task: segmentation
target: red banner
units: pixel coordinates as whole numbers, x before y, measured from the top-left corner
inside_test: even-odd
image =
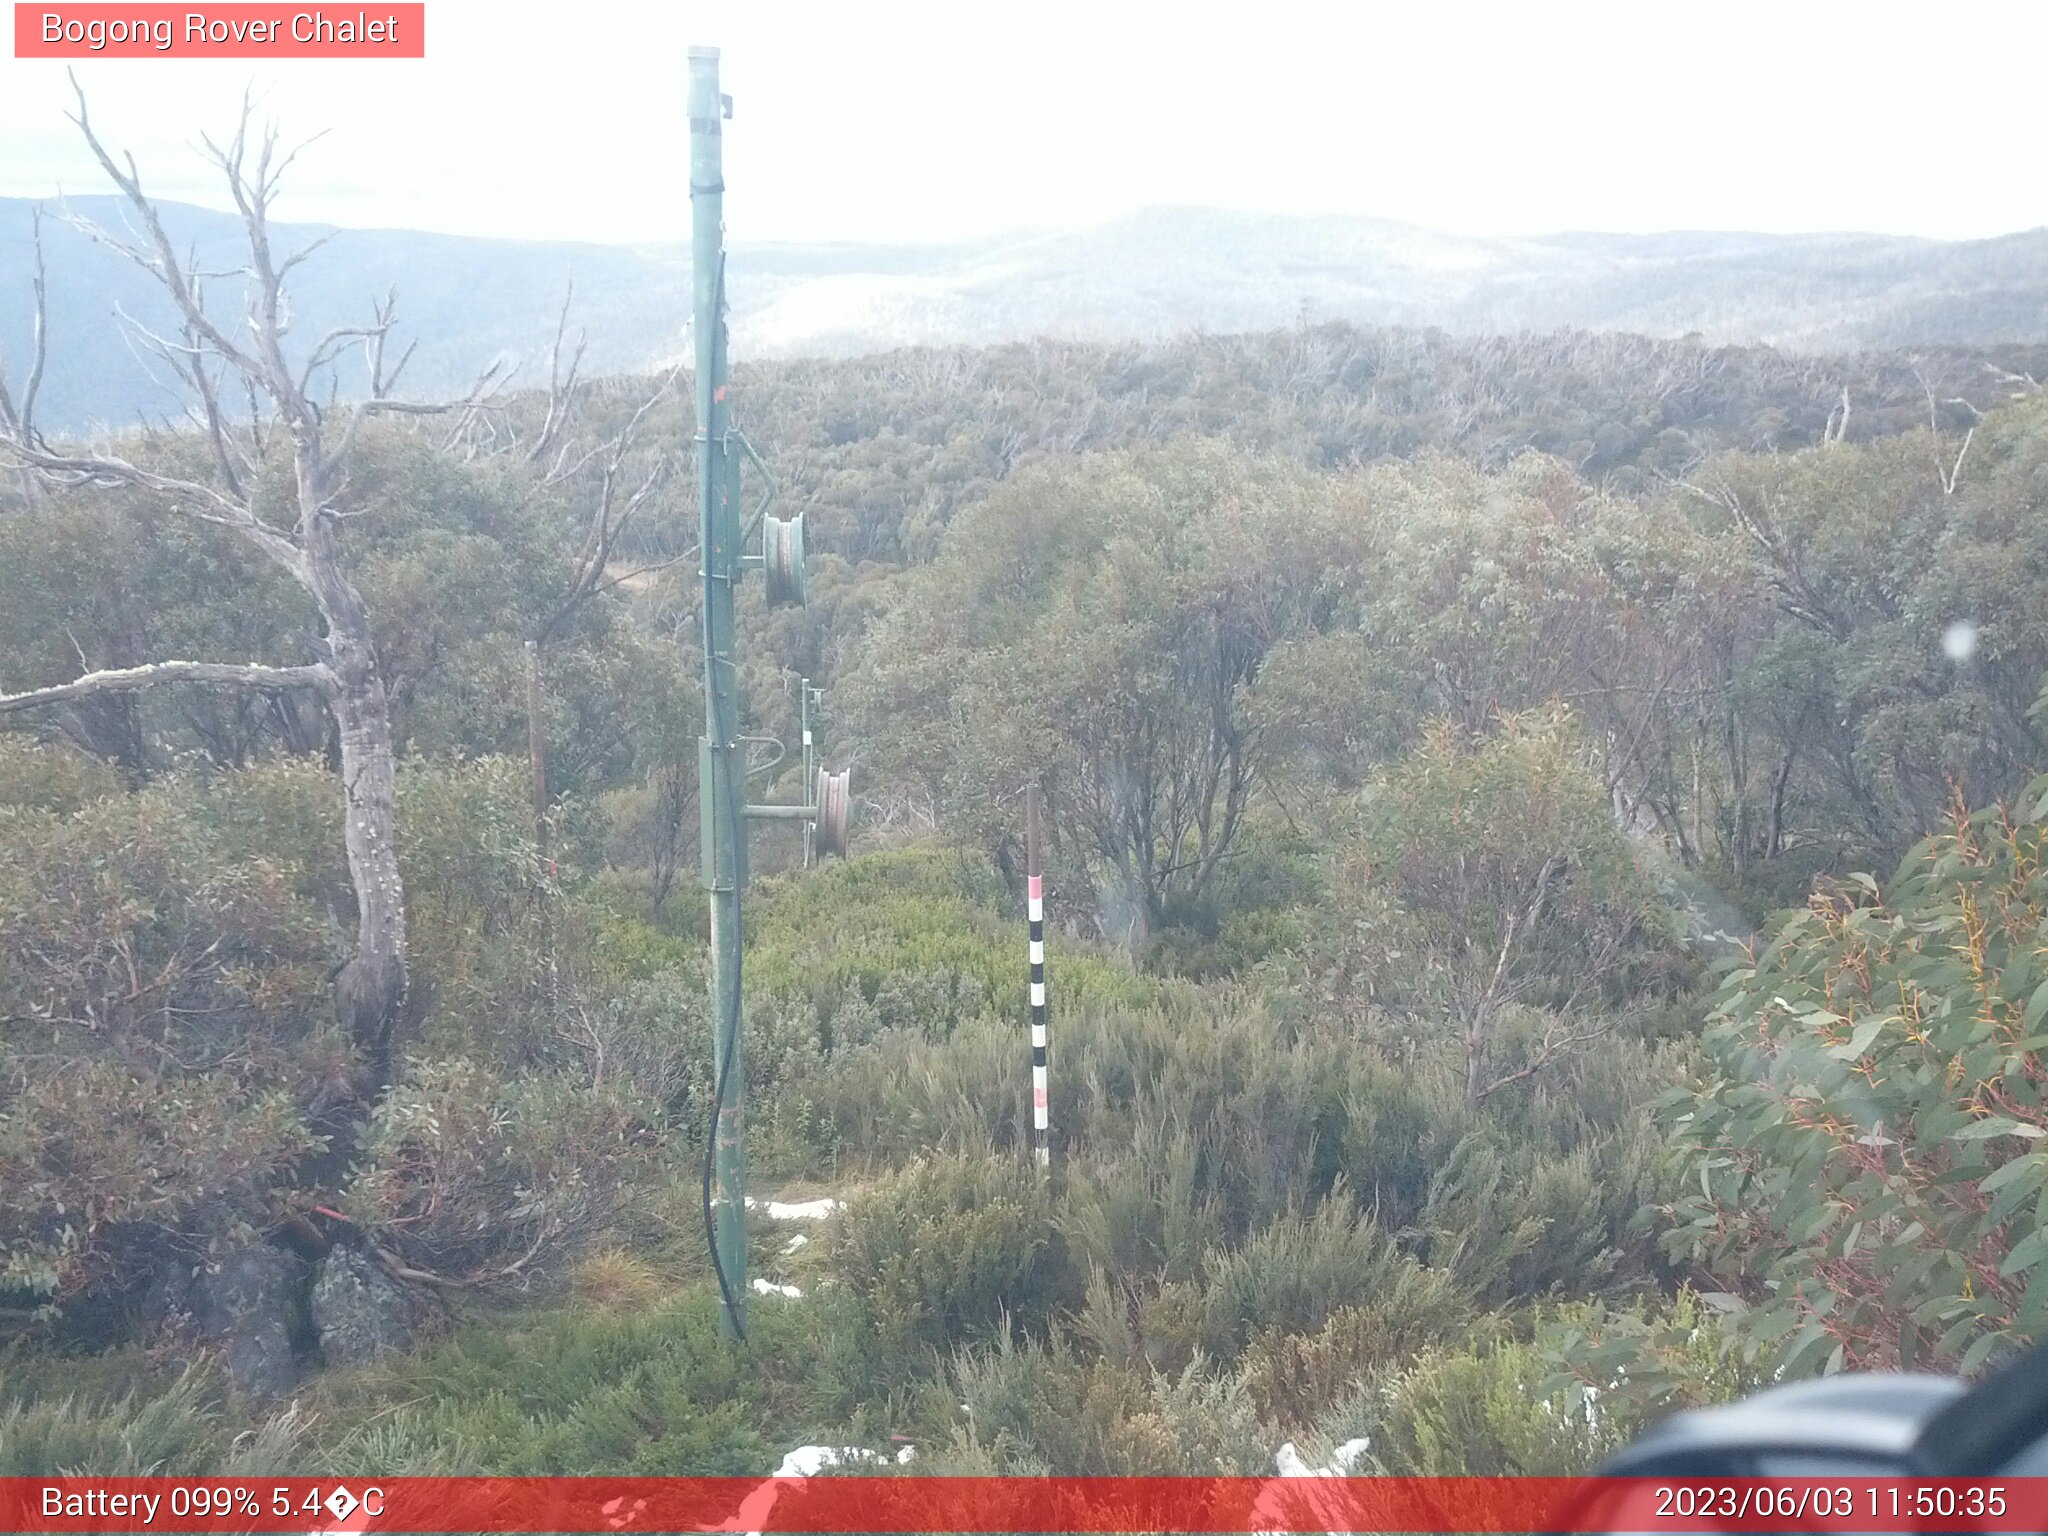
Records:
[[[1884,1479],[1192,1478],[970,1478],[829,1475],[813,1478],[546,1479],[438,1478],[348,1479],[0,1478],[0,1532],[53,1532],[645,1532],[1489,1532],[2038,1532],[2048,1528],[2048,1478],[1949,1480]]]
[[[230,3],[197,5],[22,3],[14,4],[14,50],[16,58],[317,58],[423,58],[425,54],[425,3],[374,3],[372,8],[301,6],[260,3]]]

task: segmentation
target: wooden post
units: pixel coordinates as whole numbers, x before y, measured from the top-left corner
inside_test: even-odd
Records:
[[[1034,784],[1027,787],[1027,912],[1029,943],[1029,988],[1034,1142],[1035,1158],[1041,1169],[1049,1169],[1048,1030],[1044,961],[1044,918],[1041,855],[1041,812],[1039,787]]]
[[[542,653],[538,641],[530,639],[525,642],[533,830],[537,857],[547,865],[550,878],[555,872],[549,849],[547,739],[543,707]],[[550,1020],[560,1018],[561,989],[551,891],[543,893],[540,912],[542,949],[546,966],[544,989],[546,1010]]]
[[[544,717],[540,647],[534,639],[525,642],[527,668],[526,685],[531,773],[531,799],[536,843],[542,856],[546,856],[548,795],[547,743]]]

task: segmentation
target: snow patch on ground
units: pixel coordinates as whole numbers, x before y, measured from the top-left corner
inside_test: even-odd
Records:
[[[1313,1529],[1301,1523],[1304,1501],[1312,1511],[1334,1522],[1328,1529],[1340,1529],[1346,1509],[1321,1507],[1328,1497],[1309,1494],[1305,1501],[1300,1493],[1282,1493],[1270,1484],[1254,1503],[1249,1524],[1254,1532]],[[1330,1462],[1323,1467],[1310,1466],[1292,1441],[1283,1443],[1274,1456],[1279,1478],[1336,1478],[1351,1475],[1352,1466],[1370,1448],[1368,1439],[1360,1437],[1345,1442],[1334,1449]]]
[[[810,1477],[832,1467],[857,1464],[879,1465],[891,1461],[884,1454],[863,1448],[807,1445],[795,1448],[785,1455],[774,1474],[775,1478]],[[766,1482],[745,1498],[735,1516],[716,1528],[721,1531],[759,1536],[779,1492],[775,1482]],[[907,1464],[915,1457],[915,1447],[904,1445],[893,1459],[896,1464]]]
[[[1275,1454],[1276,1469],[1280,1477],[1339,1477],[1349,1475],[1351,1467],[1369,1448],[1369,1439],[1361,1437],[1344,1442],[1334,1450],[1331,1461],[1327,1466],[1319,1468],[1309,1466],[1293,1442],[1285,1442]]]
[[[851,1464],[883,1464],[891,1460],[882,1453],[858,1447],[834,1447],[810,1445],[797,1447],[785,1456],[773,1476],[778,1477],[813,1477],[827,1468]],[[914,1458],[916,1448],[905,1445],[893,1459],[898,1464],[906,1464]]]
[[[1357,1512],[1341,1507],[1342,1500],[1332,1502],[1328,1495],[1304,1491],[1282,1493],[1277,1485],[1268,1485],[1251,1506],[1251,1530],[1317,1530],[1317,1526],[1303,1525],[1303,1508],[1332,1523],[1324,1530],[1343,1530],[1343,1516]],[[1290,1440],[1274,1453],[1274,1469],[1283,1477],[1351,1477],[1352,1463],[1365,1454],[1370,1442],[1361,1439],[1345,1441],[1329,1455],[1329,1466],[1311,1466]]]
[[[819,1220],[827,1218],[842,1207],[843,1202],[831,1197],[822,1197],[813,1200],[796,1202],[758,1201],[749,1197],[746,1203],[749,1209],[764,1209],[771,1220]]]

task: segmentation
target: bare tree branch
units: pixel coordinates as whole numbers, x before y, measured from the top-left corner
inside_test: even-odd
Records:
[[[221,406],[219,387],[226,365],[217,362],[209,369],[210,350],[188,322],[182,340],[176,341],[161,335],[117,306],[116,311],[131,339],[140,339],[170,367],[191,399],[186,418],[203,432],[213,452],[215,464],[230,495],[238,501],[246,500],[247,486],[255,478],[258,456],[237,441],[235,427]],[[166,418],[163,430],[171,430]]]
[[[672,370],[640,404],[621,431],[606,442],[598,444],[576,462],[579,468],[601,454],[606,458],[595,503],[567,593],[537,630],[535,638],[543,647],[585,601],[618,581],[606,581],[614,547],[640,510],[655,495],[675,467],[672,455],[662,454],[622,505],[618,498],[626,461],[650,413],[669,394],[681,370]]]
[[[550,355],[550,374],[548,407],[541,430],[528,453],[529,462],[538,462],[552,450],[574,411],[580,366],[587,343],[587,333],[580,331],[565,373],[562,364],[563,347],[573,295],[573,276],[567,286]]]
[[[337,447],[321,461],[323,482],[351,457],[364,421],[383,415],[426,417],[453,414],[459,418],[450,443],[504,381],[503,361],[492,363],[481,372],[463,398],[445,401],[409,401],[390,397],[384,393],[410,358],[414,347],[409,344],[389,378],[384,377],[383,350],[392,312],[388,305],[380,307],[380,325],[371,340],[372,396],[352,407]]]
[[[1532,1077],[1554,1062],[1574,1053],[1579,1047],[1593,1043],[1613,1033],[1617,1026],[1613,1019],[1599,1019],[1577,1030],[1548,1030],[1534,1055],[1521,1067],[1498,1078],[1473,1092],[1473,1103],[1481,1102],[1498,1090]]]
[[[1972,425],[1967,431],[1952,464],[1944,470],[1938,459],[1936,464],[1945,495],[1953,495],[1959,483],[1964,460],[1974,440],[1976,426]]]
[[[255,543],[304,585],[309,579],[304,553],[288,536],[258,519],[248,506],[203,483],[149,471],[117,456],[65,454],[32,448],[20,442],[0,436],[0,451],[11,455],[21,466],[37,470],[54,483],[66,486],[130,487],[150,490],[175,498],[192,517],[236,530]]]
[[[222,663],[170,660],[129,668],[100,670],[66,683],[0,697],[0,715],[109,692],[134,691],[167,683],[190,682],[274,692],[307,686],[329,693],[337,683],[332,670],[323,664],[283,667],[249,663]]]
[[[262,365],[209,319],[193,288],[191,276],[180,261],[153,203],[144,195],[133,155],[124,156],[125,170],[102,144],[90,124],[85,96],[74,72],[70,78],[78,106],[72,117],[97,161],[118,187],[140,219],[152,247],[147,254],[100,235],[104,242],[123,252],[157,277],[187,319],[211,345],[255,383],[266,385],[275,382]],[[249,107],[245,97],[243,122],[245,130]],[[234,188],[238,205],[244,201],[240,188]]]

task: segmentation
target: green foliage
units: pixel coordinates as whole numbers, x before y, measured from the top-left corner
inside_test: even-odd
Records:
[[[1604,1413],[1575,1394],[1545,1392],[1546,1362],[1538,1350],[1517,1341],[1505,1340],[1470,1348],[1426,1350],[1336,1416],[1346,1434],[1368,1437],[1371,1468],[1383,1476],[1561,1476],[1588,1472],[1604,1456],[1627,1442],[1641,1422],[1631,1416]]]
[[[1429,1337],[1444,1320],[1469,1311],[1469,1303],[1448,1274],[1419,1266],[1357,1208],[1341,1185],[1310,1213],[1287,1212],[1234,1249],[1209,1253],[1202,1281],[1201,1343],[1206,1354],[1232,1358],[1257,1333],[1308,1335],[1322,1331],[1341,1308],[1370,1305],[1391,1337],[1409,1342]]]
[[[953,522],[936,562],[913,576],[865,649],[851,708],[883,771],[929,799],[968,837],[998,847],[1014,815],[1008,786],[1041,781],[1054,825],[1074,842],[1069,855],[1112,905],[1105,929],[1140,943],[1170,897],[1202,898],[1232,843],[1263,766],[1252,702],[1267,652],[1326,618],[1348,578],[1346,523],[1298,470],[1192,442],[1040,469],[1005,483]]]
[[[987,862],[934,847],[900,849],[828,867],[806,878],[762,883],[748,932],[747,990],[765,1006],[806,1009],[817,1017],[822,1048],[857,1050],[879,1029],[908,1028],[937,1039],[1017,993],[1019,972],[1016,924],[1006,895]],[[850,1016],[835,1029],[834,1016],[851,997],[875,1012],[864,1025]]]
[[[551,910],[561,902],[557,877],[535,840],[526,764],[497,756],[471,762],[413,759],[399,777],[400,865],[407,895],[411,941],[420,957],[416,1007],[423,1013],[422,1045],[451,1053],[480,1053],[514,1060],[546,1050],[528,1021],[537,1013],[548,958],[544,937]],[[569,816],[559,814],[555,829],[559,852],[574,860],[579,854]]]
[[[1142,959],[1147,970],[1199,980],[1248,975],[1254,968],[1300,947],[1326,899],[1319,863],[1306,837],[1267,818],[1248,815],[1228,857],[1220,861],[1200,900],[1182,898],[1168,903]]]
[[[872,1153],[886,1146],[901,1158],[926,1145],[978,1150],[1015,1099],[1018,1056],[1011,1019],[1025,984],[1015,909],[985,859],[928,846],[889,849],[792,878],[763,879],[748,905],[743,1031],[754,1103],[752,1156],[764,1171],[800,1176],[834,1164],[842,1152]],[[681,993],[691,1011],[703,995],[702,939],[676,940],[626,913],[606,917],[598,943],[609,961],[650,977],[673,965],[666,991]],[[1142,999],[1150,984],[1087,945],[1066,945],[1050,969],[1063,1009]],[[693,1126],[709,1113],[708,1030],[691,1014],[682,1024],[681,1070]],[[627,990],[621,1005],[661,1004],[663,988]],[[915,1060],[912,1100],[900,1075]]]
[[[1704,1300],[1688,1287],[1670,1301],[1619,1309],[1591,1303],[1566,1305],[1538,1322],[1535,1347],[1553,1368],[1542,1387],[1547,1394],[1562,1394],[1578,1413],[1611,1417],[1634,1428],[1672,1411],[1733,1401],[1772,1385],[1779,1377],[1775,1365],[1748,1357],[1737,1335],[1727,1327],[1726,1296]]]
[[[1433,1344],[1486,1337],[1492,1321],[1456,1304],[1445,1306],[1432,1289],[1445,1285],[1441,1276],[1420,1267],[1404,1276],[1390,1307],[1380,1297],[1334,1309],[1318,1330],[1296,1333],[1271,1328],[1255,1337],[1243,1353],[1240,1374],[1246,1390],[1270,1422],[1296,1435],[1308,1431],[1356,1395],[1362,1385]],[[1439,1302],[1433,1310],[1413,1303]]]
[[[299,836],[331,810],[321,774],[278,763],[239,776],[217,800],[198,779],[179,779],[88,800],[69,811],[0,809],[0,1285],[63,1303],[96,1283],[129,1279],[163,1247],[188,1252],[235,1223],[264,1223],[274,1189],[298,1160],[323,1145],[318,1118],[349,1095],[354,1054],[323,1015],[322,969],[330,952],[316,863]],[[263,856],[251,854],[252,826],[240,813],[258,807],[278,810]]]
[[[39,743],[24,734],[0,732],[0,810],[42,811],[60,815],[72,814],[85,805],[120,792],[125,787],[118,773],[102,762],[76,750]]]
[[[156,1087],[114,1062],[98,1061],[16,1090],[0,1129],[0,1231],[6,1238],[0,1286],[61,1305],[97,1282],[131,1282],[170,1252],[196,1258],[211,1237],[239,1222],[261,1224],[269,1218],[272,1194],[298,1160],[323,1145],[289,1095],[277,1089],[249,1092],[230,1076],[188,1077]]]
[[[1469,735],[1444,719],[1429,724],[1412,750],[1383,765],[1357,803],[1332,815],[1328,911],[1306,929],[1285,967],[1308,1002],[1398,1055],[1453,1062],[1472,1105],[1522,1090],[1565,1060],[1624,1033],[1684,976],[1669,965],[1661,901],[1588,764],[1589,749],[1567,715],[1559,711],[1536,717],[1504,716],[1484,735]]]
[[[286,1211],[337,1198],[306,1170],[355,1134],[365,1081],[361,1061],[333,1022],[326,986],[353,903],[341,864],[338,788],[324,767],[304,759],[273,760],[225,774],[166,777],[130,793],[76,772],[56,749],[9,748],[31,804],[0,807],[0,1282],[17,1296],[68,1305],[93,1292],[112,1294],[170,1255],[195,1256],[235,1230],[267,1229]],[[507,1083],[481,1062],[548,1068],[564,1053],[554,1032],[535,1029],[541,903],[556,898],[536,859],[518,769],[498,760],[416,764],[401,776],[402,856],[414,902],[417,1001],[431,998],[422,1035],[443,1050],[478,1053],[438,1108],[412,1083],[382,1102],[377,1156],[424,1155],[390,1117],[445,1112],[438,1129],[477,1152],[493,1113],[542,1127],[530,1160],[500,1166],[494,1194],[443,1145],[411,1173],[438,1190],[457,1182],[484,1206],[437,1209],[442,1230],[420,1231],[421,1253],[506,1263],[592,1222],[551,1206],[529,1221],[507,1221],[515,1183],[582,1169],[547,1197],[577,1210],[618,1200],[618,1182],[646,1153],[620,1154],[623,1127],[650,1142],[668,1106],[661,1100],[599,1113],[547,1073]],[[365,1211],[379,1222],[417,1194],[378,1186]],[[622,1088],[661,1072],[621,1046]],[[591,1135],[580,1159],[568,1159],[563,1136]]]
[[[657,1161],[659,1107],[636,1105],[630,1093],[591,1086],[565,1073],[529,1073],[505,1079],[474,1060],[415,1059],[371,1112],[344,1200],[345,1213],[416,1266],[468,1286],[530,1282],[537,1264],[568,1259],[600,1242],[623,1217],[625,1201]]]
[[[332,1474],[609,1475],[758,1475],[790,1444],[864,1433],[853,1400],[862,1382],[863,1363],[845,1349],[852,1321],[829,1303],[752,1309],[747,1348],[737,1351],[718,1331],[715,1295],[701,1282],[663,1306],[619,1312],[551,1309],[479,1320],[415,1356],[399,1357],[334,1381],[313,1405],[322,1430],[314,1461]]]
[[[0,986],[6,989],[5,1015],[119,1045],[138,1036],[160,1040],[168,1029],[225,1037],[306,1009],[330,938],[320,907],[323,869],[307,835],[315,823],[338,827],[339,803],[324,775],[305,765],[275,764],[234,779],[219,799],[198,779],[166,781],[139,793],[96,797],[69,811],[15,809],[0,812],[5,874],[0,874],[0,932],[5,934]]]
[[[1472,1108],[1450,1074],[1405,1067],[1344,1034],[1292,1028],[1238,999],[1167,987],[1150,1009],[1091,1009],[1057,1017],[1053,1116],[1065,1181],[1051,1208],[1069,1268],[1039,1283],[1076,1310],[1072,1327],[1101,1361],[1139,1378],[1180,1375],[1202,1358],[1233,1371],[1260,1413],[1299,1426],[1421,1346],[1471,1331],[1479,1292],[1506,1302],[1594,1288],[1621,1294],[1654,1278],[1651,1252],[1628,1228],[1641,1204],[1659,1189],[1645,1107],[1655,1083],[1675,1069],[1674,1053],[1625,1044],[1560,1066],[1555,1090]],[[1026,1170],[1028,1084],[1013,1024],[990,1021],[940,1042],[895,1038],[841,1075],[845,1101],[861,1108],[840,1145],[890,1165],[924,1145],[942,1145],[973,1168],[986,1148],[1005,1152],[1014,1177]],[[1000,1322],[986,1296],[958,1327],[970,1334]],[[944,1261],[926,1256],[930,1277],[948,1274]]]
[[[1953,787],[1973,806],[2015,794],[2040,764],[2043,741],[2028,712],[2048,660],[2039,596],[2048,558],[2038,514],[2042,464],[2048,456],[2048,410],[2036,395],[1972,421],[1965,454],[1963,429],[1915,431],[1857,448],[1719,459],[1700,467],[1680,511],[1710,536],[1747,540],[1755,572],[1776,594],[1767,628],[1731,637],[1729,698],[1738,732],[1753,733],[1750,760],[1777,764],[1769,776],[1751,769],[1742,796],[1723,812],[1729,831],[1774,857],[1808,827],[1837,844],[1830,867],[1892,857],[1943,822]]]
[[[1017,1342],[1006,1337],[989,1347],[963,1352],[954,1360],[949,1378],[967,1422],[959,1437],[987,1472],[1046,1473],[1076,1476],[1250,1475],[1271,1469],[1272,1448],[1253,1401],[1237,1381],[1200,1362],[1175,1373],[1134,1373],[1086,1361],[1062,1343]]]
[[[190,1372],[159,1394],[139,1397],[133,1394],[103,1402],[66,1398],[0,1408],[0,1476],[59,1475],[144,1476],[199,1470],[219,1456],[225,1437],[212,1382],[201,1372]]]
[[[355,1472],[758,1472],[796,1440],[873,1444],[906,1430],[948,1471],[1264,1472],[1284,1431],[1311,1451],[1364,1432],[1383,1472],[1576,1471],[1664,1408],[1827,1363],[1980,1365],[2038,1331],[2046,1263],[2037,948],[2042,800],[1944,828],[1887,888],[1831,888],[1726,984],[1707,1044],[1659,887],[1761,911],[1939,824],[1955,783],[1971,805],[2012,794],[2038,759],[2048,407],[2027,401],[1984,417],[1959,476],[1953,433],[1703,459],[1708,450],[1812,439],[1839,395],[1803,362],[1597,337],[1463,343],[1337,328],[1114,351],[1050,345],[757,370],[758,417],[823,546],[810,609],[771,613],[741,589],[749,729],[791,730],[784,668],[835,684],[825,741],[859,769],[863,856],[799,874],[782,828],[754,839],[743,1016],[752,1169],[853,1199],[809,1248],[770,1259],[806,1296],[757,1302],[746,1356],[717,1340],[694,1182],[711,1097],[702,904],[689,884],[698,703],[687,567],[623,581],[549,632],[543,711],[554,800],[543,845],[532,826],[521,647],[559,603],[589,486],[541,483],[511,455],[460,465],[411,432],[372,429],[350,491],[349,552],[392,684],[413,983],[386,1092],[332,1029],[326,983],[352,918],[325,717],[310,701],[193,688],[77,701],[42,742],[0,733],[0,1319],[38,1344],[42,1303],[87,1332],[152,1265],[337,1204],[399,1265],[458,1280],[451,1337],[309,1389],[326,1464]],[[178,653],[308,660],[305,599],[236,545],[135,495],[0,518],[0,689]],[[0,1384],[0,1446],[26,1470],[226,1467],[289,1456],[298,1421],[249,1422],[199,1379],[103,1392],[115,1357],[60,1370],[66,1395]],[[1016,790],[1048,791],[1055,1184],[1031,1168]],[[1892,365],[1856,359],[1858,430],[1925,403]],[[654,508],[620,552],[630,562],[677,553]],[[1679,1293],[1667,1258],[1723,1275],[1703,1300]],[[1967,658],[1940,650],[1956,620],[1977,626]]]
[[[734,387],[758,441],[768,446],[788,497],[807,508],[818,550],[857,566],[924,563],[956,515],[1012,473],[1086,449],[1122,450],[1186,435],[1225,436],[1236,446],[1321,470],[1412,456],[1434,449],[1497,469],[1528,449],[1556,456],[1592,480],[1641,490],[1721,449],[1758,446],[1787,452],[1820,441],[1847,387],[1855,401],[1852,442],[1908,431],[1927,422],[1926,390],[1989,410],[2009,394],[1982,353],[1916,349],[1911,361],[1881,351],[1816,359],[1770,347],[1703,347],[1695,341],[1582,331],[1483,336],[1332,323],[1234,335],[1202,334],[1149,343],[1099,344],[1048,339],[978,348],[902,348],[864,357],[739,362]],[[1998,348],[1994,369],[2042,376],[2037,348]],[[674,401],[652,426],[673,441],[688,438],[688,401]],[[634,406],[630,390],[590,404],[615,426]],[[529,422],[538,422],[545,399],[524,402]]]
[[[158,1389],[134,1387],[115,1396],[71,1391],[15,1398],[6,1370],[0,1370],[0,1477],[217,1475],[229,1477],[293,1471],[307,1428],[297,1411],[287,1409],[261,1425],[241,1431],[227,1411],[217,1384],[203,1370],[189,1369]]]
[[[1588,751],[1567,716],[1503,717],[1490,735],[1472,740],[1442,721],[1425,730],[1415,750],[1385,767],[1366,797],[1364,839],[1371,858],[1391,877],[1403,906],[1433,927],[1447,929],[1451,944],[1496,953],[1509,924],[1534,912],[1557,923],[1554,945],[1581,951],[1601,925],[1647,918],[1651,893],[1620,830],[1616,827],[1601,784],[1587,769]]]
[[[310,602],[289,578],[245,539],[182,514],[151,494],[80,489],[0,519],[0,691],[10,692],[68,680],[85,671],[138,665],[173,657],[227,658],[288,664],[310,661],[304,642],[313,629]],[[179,768],[245,766],[275,742],[303,752],[325,740],[317,710],[294,698],[272,709],[259,696],[209,688],[177,687],[93,696],[66,709],[65,733],[97,757],[135,775]],[[124,447],[154,453],[164,472],[205,474],[202,443],[192,438]]]
[[[863,1189],[833,1226],[829,1256],[834,1272],[860,1301],[884,1358],[916,1349],[944,1350],[956,1342],[1003,1334],[1014,1328],[1041,1330],[1064,1300],[1065,1255],[1054,1226],[1042,1176],[1024,1160],[943,1155],[919,1160]]]
[[[1662,1113],[1684,1160],[1684,1193],[1665,1209],[1670,1247],[1725,1277],[1733,1326],[1750,1354],[1795,1372],[1911,1362],[1971,1372],[2042,1332],[2048,1309],[2048,1119],[2044,1114],[2042,1055],[2048,986],[2037,970],[2040,932],[2048,918],[2048,781],[2036,781],[2019,807],[1962,815],[1910,855],[1888,888],[1860,876],[1786,919],[1753,963],[1730,972],[1706,1036],[1710,1075],[1665,1100]]]

